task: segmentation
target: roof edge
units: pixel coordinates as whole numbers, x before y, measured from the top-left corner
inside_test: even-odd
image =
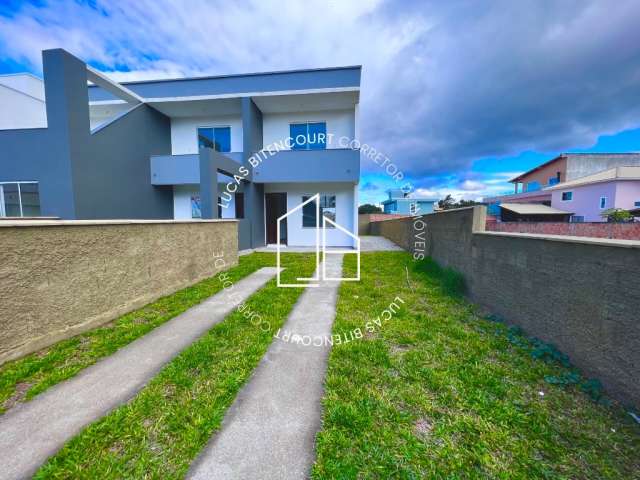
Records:
[[[130,85],[150,83],[185,81],[200,80],[210,80],[227,78],[250,77],[254,76],[275,75],[298,73],[307,73],[328,71],[362,69],[362,65],[353,65],[351,66],[346,66],[326,67],[303,69],[284,70],[246,73],[202,76],[169,78],[157,79],[139,80],[123,82],[117,82],[121,85]],[[106,72],[102,71],[100,72],[108,76],[110,73],[114,73],[114,71]],[[98,87],[95,85],[90,85],[89,88]]]
[[[593,156],[601,155],[604,156],[611,156],[640,155],[640,151],[636,152],[563,152],[559,154],[555,157],[525,172],[519,175],[508,181],[509,183],[513,183],[523,177],[555,161],[572,156],[588,155]]]

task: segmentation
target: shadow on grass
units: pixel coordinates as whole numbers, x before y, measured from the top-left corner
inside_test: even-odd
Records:
[[[440,283],[443,292],[454,297],[461,297],[467,292],[465,280],[462,274],[450,268],[441,266],[431,258],[428,257],[422,260],[415,261],[413,265],[413,272],[420,274],[426,274],[427,277]]]

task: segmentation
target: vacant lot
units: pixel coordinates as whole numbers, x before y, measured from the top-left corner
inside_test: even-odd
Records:
[[[548,345],[530,343],[519,331],[481,317],[471,305],[458,295],[461,280],[452,272],[443,271],[431,262],[415,263],[406,252],[363,254],[363,282],[341,285],[334,335],[361,330],[363,338],[332,348],[324,401],[324,428],[317,437],[317,461],[313,472],[314,478],[407,478],[602,479],[640,478],[640,428],[625,412],[602,397],[596,383],[580,378],[579,373],[562,366],[563,356]],[[384,311],[397,296],[404,302],[390,317]],[[365,325],[381,315],[381,325],[372,324],[369,332]]]

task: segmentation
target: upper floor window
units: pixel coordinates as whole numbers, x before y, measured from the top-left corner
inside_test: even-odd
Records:
[[[219,152],[230,152],[231,148],[230,127],[199,127],[197,131],[198,139],[198,147],[203,148],[207,147]]]
[[[606,208],[606,204],[607,200],[606,196],[602,196],[601,198],[600,196],[599,207],[600,209],[604,209]]]
[[[411,215],[415,215],[418,210],[418,204],[413,202],[409,204],[409,212]]]
[[[571,201],[572,199],[572,193],[574,192],[569,191],[567,192],[562,192],[562,201]]]
[[[559,178],[554,176],[555,177],[550,177],[548,180],[548,185],[553,186],[551,185],[555,185],[559,183]]]
[[[0,217],[31,217],[40,216],[39,186],[37,182],[8,182],[4,183],[0,183]]]
[[[294,123],[290,124],[291,149],[295,150],[303,150],[326,149],[326,122],[307,122],[303,123]]]
[[[635,201],[634,204],[635,207],[640,207],[640,201]]]
[[[531,181],[533,182],[528,182],[527,185],[526,191],[529,192],[540,190],[540,183],[537,181]]]

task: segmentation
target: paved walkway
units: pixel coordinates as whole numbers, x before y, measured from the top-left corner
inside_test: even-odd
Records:
[[[327,359],[330,349],[329,345],[318,346],[289,343],[276,337],[252,377],[239,393],[234,403],[227,413],[219,432],[214,435],[191,468],[187,478],[202,480],[225,479],[302,479],[308,476],[315,457],[314,445],[316,432],[321,428],[321,402]],[[331,335],[339,282],[328,282],[314,288],[307,288],[292,311],[280,335],[287,332],[318,339]],[[327,274],[336,277],[340,277],[343,255],[328,255]]]
[[[387,238],[380,236],[360,236],[362,252],[383,251],[402,251],[402,248]],[[282,246],[281,253],[310,253],[316,251],[315,247],[306,247]],[[255,252],[276,253],[276,245],[269,245],[253,249],[241,250],[238,255],[246,255]],[[326,251],[343,251],[352,247],[328,247]]]
[[[403,249],[399,246],[390,240],[384,237],[380,236],[360,236],[361,244],[361,252],[384,251],[402,251]]]
[[[111,410],[129,400],[168,362],[212,327],[224,319],[237,305],[266,284],[276,273],[276,268],[263,268],[236,283],[232,289],[221,292],[153,330],[146,335],[83,371],[75,377],[53,387],[31,401],[18,406],[0,418],[0,479],[16,479],[29,478],[43,463],[86,425],[102,417]]]

